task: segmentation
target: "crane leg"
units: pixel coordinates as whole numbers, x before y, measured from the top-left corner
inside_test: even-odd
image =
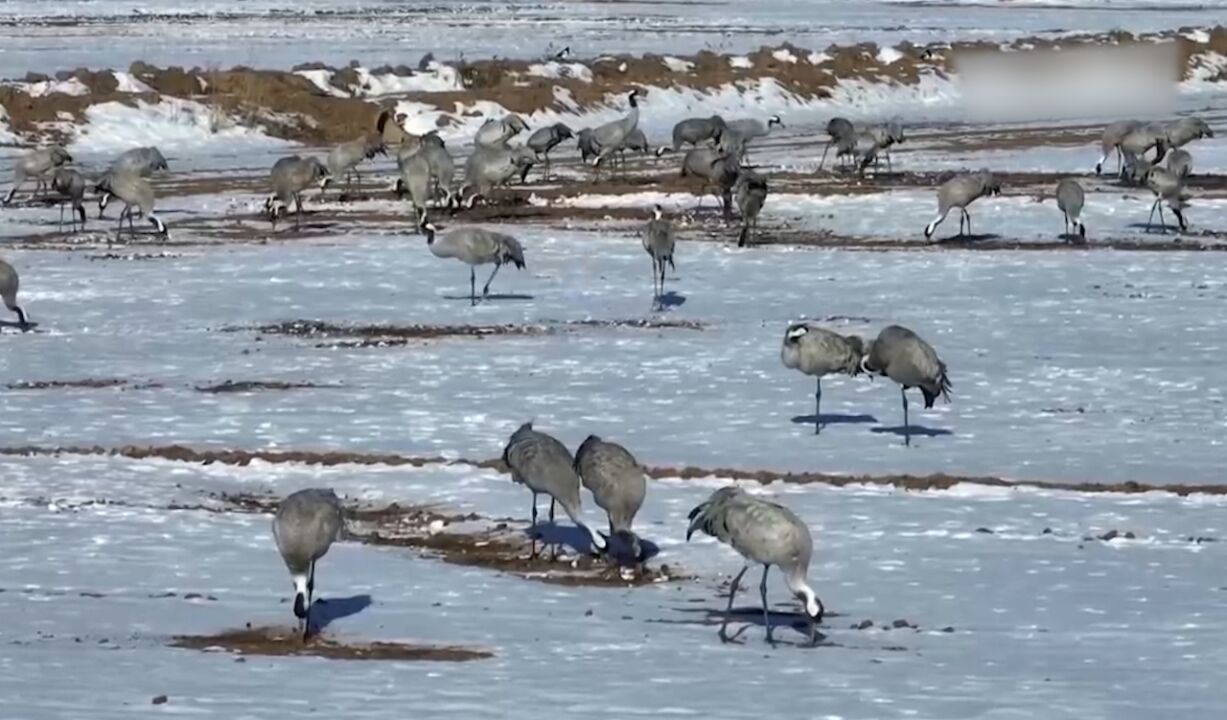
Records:
[[[731,641],[727,634],[727,628],[729,617],[732,611],[734,599],[739,586],[739,582],[748,570],[750,566],[747,563],[735,577],[732,582],[730,587],[729,600],[726,610],[726,614],[719,631],[719,636],[723,642],[727,642]]]
[[[530,555],[528,559],[531,561],[537,557],[537,550],[536,546],[537,536],[537,532],[536,528],[537,522],[537,495],[534,491],[532,498],[530,535]]]
[[[1146,227],[1147,232],[1149,232],[1151,227],[1156,208],[1159,204],[1160,200],[1156,199],[1152,206],[1151,210],[1148,216],[1148,221]]]
[[[496,263],[495,268],[491,275],[485,284],[483,288],[483,299],[488,295],[490,286],[494,278],[501,267],[501,263]]]
[[[766,631],[766,639],[768,643],[774,646],[775,644],[772,633],[772,629],[767,599],[767,577],[770,565],[764,565],[764,568],[760,585],[760,593],[762,601],[762,606]]]
[[[59,211],[60,209],[59,217],[58,232],[62,234],[63,214],[64,205],[62,200],[59,204]],[[75,231],[75,214],[73,220]]]
[[[972,234],[972,223],[969,212],[963,207],[963,214],[966,218],[967,224],[967,232],[969,235]]]
[[[906,388],[901,386],[901,393],[904,422],[904,428],[905,446],[910,446],[910,426],[908,416],[908,403],[906,395]]]
[[[819,377],[816,382],[815,403],[815,435],[820,434],[821,424],[820,406],[822,393],[821,384],[821,378]]]
[[[302,639],[305,644],[310,635],[310,616],[314,584],[314,577],[315,561],[311,561],[307,585],[307,601],[304,613],[303,624],[303,632]]]
[[[829,140],[824,147],[824,151],[822,156],[818,170],[820,171],[824,168],[825,159],[832,143]]]
[[[470,294],[471,306],[476,306],[475,281],[475,267],[471,265],[470,270],[470,278],[471,292]]]
[[[664,260],[663,259],[659,261],[659,297],[663,298],[664,294],[665,277],[666,269]],[[663,307],[663,299],[661,302]]]

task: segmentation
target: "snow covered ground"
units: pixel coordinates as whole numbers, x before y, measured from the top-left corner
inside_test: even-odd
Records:
[[[1212,717],[1222,707],[1221,670],[1227,658],[1227,497],[1217,494],[1075,492],[966,483],[941,491],[783,483],[744,486],[790,505],[816,538],[810,578],[829,611],[819,648],[801,648],[800,616],[777,576],[768,582],[781,647],[764,644],[755,570],[746,576],[733,623],[745,644],[721,645],[715,633],[739,557],[706,536],[685,543],[686,514],[731,474],[654,479],[635,527],[685,579],[634,588],[558,585],[425,557],[410,549],[340,542],[321,563],[317,580],[329,640],[455,645],[494,653],[474,662],[382,662],[258,656],[169,648],[172,636],[292,624],[289,579],[272,542],[268,515],[233,511],[217,493],[283,494],[322,485],[366,506],[425,505],[523,526],[530,495],[499,472],[463,462],[419,466],[192,463],[97,454],[15,455],[13,448],[156,446],[377,453],[483,460],[498,457],[509,433],[529,418],[573,448],[590,432],[623,443],[650,467],[998,477],[1021,481],[1222,486],[1227,440],[1227,253],[1217,251],[985,250],[917,247],[934,207],[933,189],[910,184],[859,194],[807,194],[796,174],[775,184],[763,215],[766,232],[820,232],[898,242],[878,251],[698,242],[687,225],[663,312],[651,310],[649,266],[633,224],[578,215],[505,227],[525,244],[527,270],[501,269],[489,301],[470,307],[466,266],[436,258],[407,229],[405,205],[382,199],[308,205],[307,233],[270,235],[254,216],[272,159],[297,148],[237,127],[216,134],[200,108],[174,107],[99,107],[69,149],[85,169],[101,168],[122,145],[155,142],[166,149],[172,172],[160,178],[157,211],[175,235],[168,246],[38,246],[55,228],[55,208],[16,206],[0,210],[0,254],[21,273],[20,300],[38,327],[28,334],[0,324],[0,715],[20,720],[121,719],[155,712],[221,718],[280,718],[313,712],[348,718],[622,716],[976,719]],[[985,3],[779,2],[746,10],[745,35],[714,34],[732,23],[727,5],[607,3],[344,5],[307,0],[286,17],[284,3],[160,4],[154,16],[101,0],[69,6],[32,1],[0,5],[0,75],[20,75],[44,62],[123,66],[130,59],[271,66],[303,59],[397,61],[458,38],[494,53],[535,56],[550,39],[584,52],[751,47],[782,26],[805,48],[831,41],[994,36],[1116,27],[1157,28],[1217,20],[1222,2],[1166,9],[1144,2]],[[876,120],[907,109],[916,132],[894,157],[909,174],[985,166],[1004,173],[1080,173],[1089,191],[1086,218],[1092,238],[1140,239],[1150,194],[1093,181],[1094,142],[1046,147],[957,137],[958,99],[937,88],[844,87],[832,100],[786,113],[787,130],[753,149],[765,171],[812,172],[821,124],[833,111]],[[912,396],[913,448],[902,445],[899,389],[885,379],[829,378],[823,385],[823,433],[814,435],[813,379],[782,367],[778,349],[788,324],[802,318],[868,337],[897,322],[929,339],[950,368],[954,403],[927,410]],[[516,326],[532,333],[437,337],[378,347],[259,331],[259,326],[300,319],[344,325]],[[1061,217],[1040,187],[1006,187],[1006,195],[972,205],[977,231],[1026,242],[1054,239]],[[561,172],[576,190],[555,206],[687,210],[696,198],[680,191],[585,194],[574,165]],[[1181,107],[1207,116],[1221,136],[1189,145],[1200,176],[1227,171],[1221,94],[1198,93]],[[1226,200],[1216,185],[1193,197],[1190,242],[1222,243]],[[645,124],[655,142],[694,98],[656,94],[645,103]],[[223,381],[308,383],[288,390],[203,393]],[[84,24],[38,25],[52,15],[90,16]],[[245,58],[235,58],[234,25],[246,27]],[[585,496],[585,518],[601,527],[600,510]],[[3,187],[15,150],[2,149]],[[329,40],[361,37],[361,51]],[[742,96],[715,109],[737,113]]]

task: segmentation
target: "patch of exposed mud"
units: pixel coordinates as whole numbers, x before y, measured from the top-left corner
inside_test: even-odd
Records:
[[[71,388],[108,388],[121,387],[127,385],[128,381],[120,379],[82,379],[80,380],[59,380],[20,382],[6,384],[6,389],[13,390],[37,390]]]
[[[9,390],[43,390],[66,389],[102,389],[113,388],[125,390],[132,390],[155,389],[163,386],[154,382],[136,383],[128,380],[113,378],[85,378],[87,379],[65,380],[26,381],[6,384],[4,387]]]
[[[335,385],[321,385],[310,382],[258,381],[242,381],[226,380],[218,384],[201,386],[196,386],[195,391],[212,394],[235,393],[245,393],[261,391],[284,391],[297,389],[336,388],[341,386]]]
[[[644,467],[650,477],[686,480],[715,477],[757,482],[765,485],[777,482],[800,484],[822,484],[840,487],[859,484],[886,486],[909,490],[945,490],[961,483],[994,487],[1022,487],[1074,492],[1131,494],[1156,492],[1180,495],[1227,495],[1227,483],[1197,484],[1177,483],[1163,484],[1129,481],[1080,482],[1006,479],[989,476],[964,476],[942,473],[920,476],[903,474],[863,475],[726,468],[676,467]],[[187,462],[227,464],[245,466],[256,460],[272,463],[299,463],[309,465],[332,466],[342,464],[410,466],[420,467],[435,464],[461,464],[507,472],[501,459],[449,459],[436,456],[418,456],[348,452],[217,450],[199,450],[175,445],[171,446],[125,446],[117,448],[78,446],[45,447],[39,446],[20,446],[0,447],[0,456],[108,455],[137,459],[158,458]]]
[[[301,656],[346,660],[464,662],[492,658],[495,654],[489,650],[454,646],[416,645],[394,642],[374,642],[364,643],[335,641],[316,635],[304,642],[299,632],[293,629],[268,626],[231,630],[212,635],[194,635],[173,637],[169,643],[172,647],[208,651],[224,651],[246,656],[272,656],[276,657]]]
[[[642,586],[687,579],[670,566],[645,566],[641,571],[622,567],[592,556],[564,554],[555,562],[545,553],[529,560],[531,545],[520,525],[511,520],[496,520],[473,513],[464,514],[446,513],[437,506],[393,503],[382,507],[346,505],[346,539],[372,545],[409,548],[425,556],[456,565],[493,570],[552,584],[572,586],[615,587]],[[279,499],[275,497],[224,493],[213,498],[242,512],[274,513]]]
[[[403,346],[412,342],[452,338],[480,339],[492,336],[539,336],[590,328],[669,329],[703,330],[706,326],[698,321],[638,319],[614,320],[593,320],[575,321],[547,321],[541,324],[501,325],[341,325],[319,320],[296,320],[254,327],[227,326],[221,332],[255,331],[259,341],[265,335],[324,340],[313,347],[342,348],[376,347],[381,348]]]

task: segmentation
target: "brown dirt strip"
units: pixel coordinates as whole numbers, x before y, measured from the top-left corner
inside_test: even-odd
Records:
[[[325,340],[313,346],[319,348],[399,347],[413,342],[455,337],[479,339],[492,336],[539,336],[592,328],[620,328],[650,330],[676,329],[691,330],[703,330],[708,326],[698,321],[629,319],[625,320],[592,320],[545,322],[541,324],[511,325],[473,325],[451,326],[421,325],[339,325],[317,320],[295,320],[269,325],[250,327],[229,326],[221,328],[221,332],[251,331],[258,333],[257,340],[266,335]]]
[[[212,635],[175,636],[169,644],[173,647],[206,651],[225,651],[245,656],[304,656],[348,660],[463,662],[493,658],[495,654],[489,650],[451,646],[415,645],[392,642],[344,643],[316,635],[304,642],[299,632],[291,628],[267,627],[249,627],[242,629],[230,630]]]
[[[10,383],[4,386],[5,389],[23,391],[69,389],[106,389],[137,390],[161,389],[168,387],[159,382],[138,382],[121,379],[101,379],[88,378],[76,380],[59,380],[25,381]],[[195,391],[209,394],[238,393],[261,391],[283,391],[299,389],[334,388],[343,387],[339,385],[323,385],[307,382],[295,382],[248,380],[226,380],[217,384],[197,386],[191,386]]]
[[[887,486],[910,490],[945,490],[962,483],[992,487],[1025,488],[1092,493],[1132,494],[1154,492],[1178,495],[1227,495],[1227,484],[1198,484],[1176,483],[1164,485],[1132,481],[1092,482],[1013,480],[990,476],[961,476],[942,473],[920,476],[904,474],[865,475],[724,468],[676,467],[645,467],[649,477],[689,479],[719,477],[768,485],[775,482],[798,484],[821,484],[834,486],[867,485]],[[417,456],[334,451],[200,450],[179,445],[163,446],[129,446],[115,448],[80,446],[45,447],[41,446],[18,446],[0,447],[0,456],[53,457],[64,455],[116,456],[137,459],[158,458],[184,462],[211,463],[245,466],[256,460],[271,463],[299,463],[308,465],[331,466],[346,464],[420,467],[435,464],[461,464],[507,472],[501,460],[448,459],[437,456]]]

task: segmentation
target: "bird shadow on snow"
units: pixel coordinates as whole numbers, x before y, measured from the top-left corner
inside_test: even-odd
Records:
[[[990,233],[983,234],[969,234],[955,235],[942,238],[936,240],[934,244],[969,244],[1000,239],[1001,235]]]
[[[805,425],[822,425],[875,423],[879,421],[875,416],[866,414],[824,414],[816,416],[811,414],[791,417],[791,423]]]
[[[504,294],[492,293],[485,296],[478,296],[478,303],[486,301],[516,300],[523,301],[535,300],[535,295],[508,293]],[[443,295],[442,299],[446,300],[470,302],[471,297],[466,294],[464,295]]]
[[[12,328],[25,331],[28,330],[33,330],[39,323],[31,322],[24,326],[20,323],[14,321],[0,320],[0,329],[8,328]]]
[[[923,437],[929,437],[950,436],[954,434],[951,430],[943,428],[932,428],[920,425],[913,424],[906,428],[902,425],[896,426],[887,426],[871,428],[871,432],[879,434],[890,434],[904,437],[908,435]]]
[[[778,644],[788,644],[807,645],[810,628],[810,619],[801,612],[792,612],[769,609],[770,620],[774,632],[778,633],[782,628],[789,628],[800,635],[796,642],[789,642],[788,636],[775,636]],[[740,639],[742,635],[752,628],[765,628],[762,606],[735,607],[727,616],[729,622],[741,624],[736,630],[729,633],[731,642],[740,644],[745,641]],[[818,634],[820,641],[826,639],[826,635],[820,630]],[[720,612],[719,617],[723,618],[724,614]],[[829,615],[824,619],[833,617]]]
[[[360,613],[372,604],[372,598],[368,593],[354,596],[339,598],[319,598],[313,604],[311,610],[311,618],[312,628],[317,632],[324,630],[334,621]]]
[[[1165,234],[1169,231],[1174,234],[1178,234],[1182,233],[1178,225],[1170,225],[1165,223],[1162,225],[1156,222],[1149,225],[1143,222],[1135,222],[1127,225],[1128,228],[1142,231],[1147,233],[1160,234]]]
[[[562,525],[546,521],[537,523],[535,531],[531,528],[525,530],[530,539],[535,536],[537,540],[543,542],[547,545],[564,545],[579,553],[589,553],[593,550],[590,537],[587,532],[574,525]]]
[[[687,298],[683,295],[677,293],[673,291],[668,291],[655,300],[655,309],[662,310],[679,307],[685,303]]]

